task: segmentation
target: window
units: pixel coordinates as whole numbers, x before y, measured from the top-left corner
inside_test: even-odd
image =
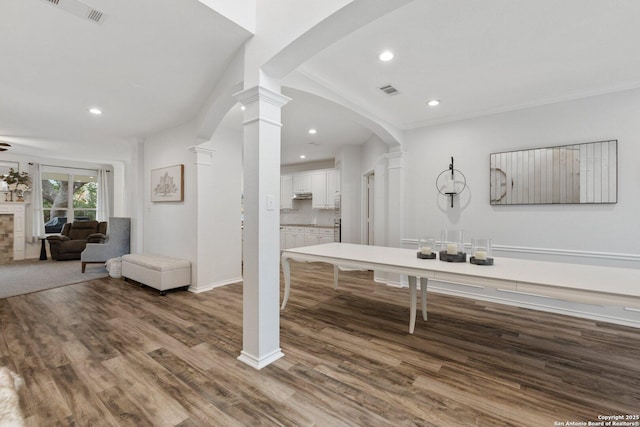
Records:
[[[45,167],[42,172],[42,190],[45,231],[49,233],[60,231],[64,223],[76,220],[95,220],[97,204],[97,170],[72,169],[56,167]]]

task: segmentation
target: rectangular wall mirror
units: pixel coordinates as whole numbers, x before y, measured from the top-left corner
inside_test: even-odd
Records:
[[[549,204],[588,204],[617,203],[617,140],[611,140],[571,145],[497,153],[490,154],[490,205]]]

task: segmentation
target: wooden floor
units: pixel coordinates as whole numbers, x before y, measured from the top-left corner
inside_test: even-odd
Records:
[[[340,291],[332,290],[333,270],[325,264],[292,264],[292,294],[281,320],[281,344],[285,357],[258,372],[236,360],[242,348],[242,287],[239,283],[201,294],[175,292],[161,298],[156,291],[119,280],[103,279],[27,295],[0,300],[0,366],[9,366],[24,377],[27,385],[19,392],[27,425],[111,425],[250,426],[267,425],[306,426],[501,426],[553,426],[555,421],[598,421],[598,415],[638,414],[640,403],[640,330],[466,299],[429,294],[429,322],[418,319],[414,336],[407,333],[409,291],[372,284],[370,272],[342,272]]]

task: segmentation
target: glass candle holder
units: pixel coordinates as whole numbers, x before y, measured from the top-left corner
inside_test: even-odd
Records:
[[[493,265],[492,240],[488,238],[473,238],[471,244],[472,242],[472,249],[470,261],[472,263],[482,265]]]
[[[418,248],[419,252],[423,254],[424,255],[428,255],[432,254],[435,250],[436,248],[435,243],[435,239],[431,238],[424,237],[420,239]]]
[[[446,230],[442,230],[441,242],[441,246],[439,254],[440,256],[440,260],[448,262],[466,262],[466,256],[464,238],[464,231],[462,230],[444,229]]]
[[[426,237],[422,237],[419,241],[417,257],[423,259],[436,259],[436,254],[435,252],[436,248],[436,242],[434,238]]]
[[[442,230],[441,247],[441,251],[445,252],[449,255],[454,255],[466,252],[464,251],[464,230],[459,230],[446,229]]]

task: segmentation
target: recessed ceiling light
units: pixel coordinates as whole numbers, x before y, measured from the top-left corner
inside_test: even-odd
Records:
[[[243,111],[245,111],[246,107],[243,105],[239,108]]]
[[[306,155],[300,155],[299,158],[301,159],[305,159],[306,157]]]
[[[438,106],[440,104],[440,100],[434,99],[427,101],[427,104],[432,107]]]
[[[311,134],[316,134],[317,132],[317,130],[312,128],[313,129],[309,129],[308,133]]]
[[[390,51],[384,51],[379,55],[379,59],[382,61],[386,62],[391,60],[394,58],[394,54]]]
[[[91,114],[96,115],[101,115],[102,113],[102,111],[100,109],[96,108],[90,108],[89,111]]]

